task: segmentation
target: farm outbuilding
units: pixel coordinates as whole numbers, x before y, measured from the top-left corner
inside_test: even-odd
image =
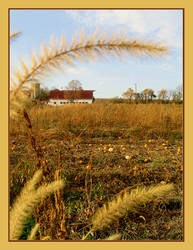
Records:
[[[60,90],[57,89],[50,91],[49,97],[43,100],[44,103],[50,105],[54,106],[58,106],[71,103],[78,104],[90,104],[94,102],[94,98],[93,94],[94,90]]]

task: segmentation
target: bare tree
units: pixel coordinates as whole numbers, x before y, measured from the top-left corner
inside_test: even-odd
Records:
[[[170,101],[177,102],[181,102],[183,98],[183,86],[179,85],[181,86],[179,86],[174,90],[170,90],[169,93],[169,97],[168,97]]]
[[[67,90],[82,90],[83,89],[82,86],[81,82],[78,80],[73,80],[71,81],[70,81],[66,87]]]
[[[67,92],[66,90],[65,94],[66,98],[71,102],[73,103],[75,99],[79,99],[81,97],[81,93],[83,90],[81,82],[77,80],[74,80],[70,81],[66,87]]]
[[[174,92],[176,91],[172,90],[169,90],[168,93],[168,99],[169,101],[173,101],[174,99],[175,92],[174,94]]]
[[[177,96],[177,100],[180,101],[183,99],[183,87],[184,86],[180,85],[176,88]]]

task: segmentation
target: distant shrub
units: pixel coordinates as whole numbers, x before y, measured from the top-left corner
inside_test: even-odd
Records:
[[[128,100],[117,97],[115,97],[111,99],[110,98],[109,102],[114,104],[127,103],[128,103]]]

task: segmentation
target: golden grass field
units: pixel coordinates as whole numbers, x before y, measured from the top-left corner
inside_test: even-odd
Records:
[[[56,192],[36,207],[33,214],[27,219],[21,238],[25,239],[35,224],[39,222],[39,228],[35,236],[36,240],[46,239],[57,240],[81,240],[87,234],[86,240],[103,240],[114,234],[118,236],[113,239],[128,240],[183,240],[183,215],[182,211],[183,205],[183,106],[176,104],[125,104],[95,103],[90,105],[79,105],[71,104],[60,107],[53,107],[42,105],[34,105],[27,110],[32,126],[32,132],[41,157],[40,161],[44,172],[42,183],[62,179],[65,184],[63,191]],[[36,158],[34,150],[29,142],[30,138],[24,120],[19,117],[10,119],[10,163],[9,172],[10,194],[10,204],[11,206],[26,182],[30,180],[37,169]],[[164,185],[170,183],[174,184],[174,189],[165,196],[156,197],[140,203],[140,205],[122,216],[114,216],[113,223],[103,230],[97,229],[89,234],[89,226],[97,209],[118,194],[123,197],[125,193],[131,193],[141,188],[157,184]]]
[[[106,131],[110,132],[109,136],[113,136],[114,131],[122,136],[128,136],[124,133],[138,134],[145,138],[150,136],[157,137],[163,136],[166,137],[175,137],[175,134],[182,135],[182,125],[183,121],[182,112],[182,105],[178,105],[172,104],[168,105],[152,104],[134,104],[130,105],[126,104],[103,104],[83,105],[70,104],[60,107],[43,106],[43,105],[38,106],[34,105],[29,111],[29,114],[32,120],[32,125],[35,130],[46,130],[48,133],[49,130],[58,130],[65,131],[68,133],[72,132],[77,134],[83,132],[83,136],[87,133],[90,137],[93,131],[96,138],[97,133],[105,135]],[[18,133],[20,130],[22,134],[24,124],[19,119],[10,124],[10,134]]]

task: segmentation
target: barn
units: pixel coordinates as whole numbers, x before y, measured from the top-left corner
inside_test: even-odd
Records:
[[[90,104],[94,102],[94,98],[93,94],[94,90],[85,90],[81,89],[77,90],[62,90],[54,89],[56,90],[51,90],[49,94],[49,97],[43,100],[42,101],[46,104],[54,106],[59,106],[61,105],[73,103],[74,104]]]

